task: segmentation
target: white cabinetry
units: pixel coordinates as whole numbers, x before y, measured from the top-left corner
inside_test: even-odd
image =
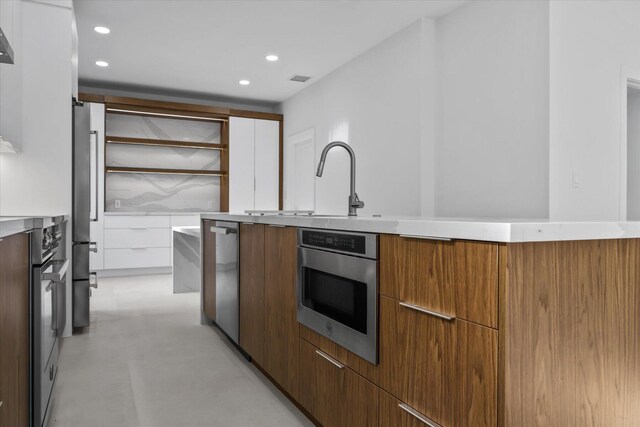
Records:
[[[280,147],[279,141],[280,127],[279,121],[264,120],[234,117],[229,118],[229,211],[239,213],[249,210],[277,210],[279,206],[279,169]]]
[[[101,275],[109,275],[109,270],[121,270],[159,268],[167,269],[171,266],[172,226],[199,226],[200,220],[199,215],[113,215],[105,214],[103,224],[103,240],[99,243],[99,247],[103,247],[103,266]]]

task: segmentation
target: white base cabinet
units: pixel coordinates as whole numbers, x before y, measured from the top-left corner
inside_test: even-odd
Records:
[[[101,269],[92,263],[91,270],[99,270],[104,273],[110,270],[164,268],[171,268],[172,227],[179,226],[200,226],[200,218],[199,214],[191,215],[114,215],[104,214],[103,240],[98,242],[98,257],[103,260]]]

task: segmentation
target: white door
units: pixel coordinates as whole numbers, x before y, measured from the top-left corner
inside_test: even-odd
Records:
[[[280,154],[279,143],[280,124],[278,121],[264,120],[255,120],[255,210],[279,210],[279,158]]]
[[[254,149],[255,127],[255,120],[245,118],[229,117],[229,211],[235,213],[244,213],[245,210],[254,210],[254,199],[255,176],[254,171]]]
[[[310,129],[289,137],[287,163],[288,167],[287,176],[287,192],[288,200],[287,205],[289,209],[298,210],[315,210],[315,173],[316,169],[315,156],[314,129]]]

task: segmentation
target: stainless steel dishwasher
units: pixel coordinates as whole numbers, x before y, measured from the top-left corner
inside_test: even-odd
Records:
[[[216,315],[215,322],[218,326],[229,338],[238,344],[239,324],[239,245],[238,240],[239,224],[232,222],[216,221],[215,225],[211,227],[210,231],[215,234],[215,275]]]

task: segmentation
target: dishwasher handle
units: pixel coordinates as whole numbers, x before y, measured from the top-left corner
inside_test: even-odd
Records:
[[[219,234],[223,234],[227,235],[232,234],[237,234],[237,229],[228,227],[211,226],[210,229],[211,232]]]

